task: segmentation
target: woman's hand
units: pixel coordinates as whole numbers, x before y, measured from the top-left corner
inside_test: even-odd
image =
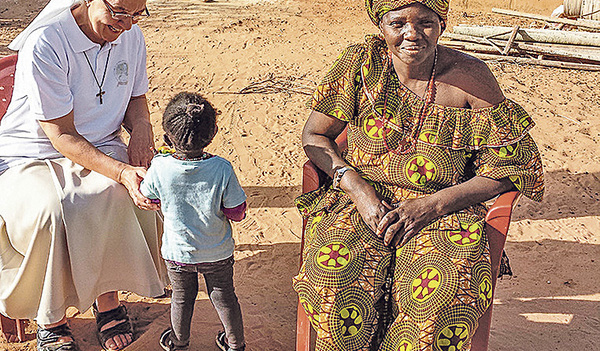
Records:
[[[381,199],[379,195],[372,186],[365,181],[356,171],[350,170],[345,173],[340,182],[340,187],[349,195],[356,207],[363,220],[372,231],[376,232],[378,226],[381,221],[392,208],[391,206]]]
[[[410,239],[421,231],[426,226],[439,216],[435,210],[436,206],[432,202],[432,196],[421,198],[408,200],[399,203],[383,217],[377,226],[376,234],[383,239],[386,246],[402,246],[407,243]]]
[[[433,194],[421,198],[404,201],[396,205],[394,209],[388,212],[378,224],[376,234],[384,239],[384,243],[389,246],[401,246],[405,244],[426,226],[439,217],[459,211],[475,204],[484,202],[502,193],[516,189],[511,181],[507,177],[497,180],[481,176],[475,176],[466,182],[443,189]]]
[[[123,120],[123,125],[130,135],[128,150],[129,162],[132,166],[136,166],[148,168],[154,153],[153,133],[150,121],[150,116],[145,95],[131,98]]]
[[[130,164],[133,166],[148,168],[154,155],[154,145],[152,139],[152,133],[143,131],[139,129],[134,129],[130,135],[130,139],[129,144],[127,150]]]
[[[125,167],[121,170],[118,178],[118,182],[125,186],[130,196],[133,200],[136,206],[144,210],[159,210],[160,208],[159,204],[153,202],[149,199],[142,195],[139,189],[141,182],[146,174],[146,169],[142,167],[134,167],[126,164]]]

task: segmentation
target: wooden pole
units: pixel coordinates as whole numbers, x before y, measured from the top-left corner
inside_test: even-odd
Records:
[[[544,60],[528,58],[515,57],[491,54],[469,53],[474,56],[483,60],[491,60],[501,62],[505,62],[521,64],[527,64],[558,68],[569,69],[573,69],[591,71],[600,71],[600,65],[596,65],[576,63],[556,61]]]
[[[510,10],[504,9],[492,8],[492,12],[495,13],[510,16],[519,17],[537,20],[546,22],[567,24],[583,28],[593,29],[600,30],[600,21],[581,19],[574,20],[570,19],[560,18],[554,18],[547,16],[526,13]]]
[[[559,47],[548,45],[517,42],[510,46],[516,51],[529,53],[551,55],[563,57],[574,58],[596,61],[600,62],[600,49],[592,49],[588,47],[580,46],[563,46]],[[447,45],[453,47],[462,46],[465,50],[469,50],[487,52],[493,52],[492,48],[485,49],[482,45],[476,46],[465,46],[463,42],[468,42],[486,45],[490,45],[490,39],[452,33],[447,32],[443,34],[442,39],[448,38],[454,41],[444,41],[442,45]],[[494,43],[493,47],[498,51],[498,46]],[[497,40],[502,46],[503,40]]]
[[[595,33],[576,31],[566,31],[543,29],[529,29],[521,28],[516,35],[515,41],[541,42],[546,43],[577,45],[600,47],[600,35]],[[471,35],[479,37],[493,37],[499,39],[508,40],[509,36],[512,31],[512,27],[488,26],[479,26],[459,25],[453,27],[453,32],[457,34]]]
[[[509,52],[512,46],[517,34],[519,30],[519,26],[517,24],[513,29],[511,33],[510,37],[506,44],[503,51],[502,52],[503,55],[507,55]]]

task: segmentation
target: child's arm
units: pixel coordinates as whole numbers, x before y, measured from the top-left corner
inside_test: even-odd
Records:
[[[246,202],[247,197],[239,183],[236,175],[230,163],[228,161],[229,175],[227,178],[222,200],[221,208],[226,217],[231,220],[238,222],[244,219],[247,205]]]
[[[246,215],[246,211],[247,205],[245,200],[243,203],[233,208],[228,208],[222,207],[223,212],[227,218],[233,221],[238,222],[244,219]]]
[[[140,192],[154,203],[157,204],[161,204],[156,190],[154,186],[154,168],[151,166],[148,170],[145,177],[142,181],[140,185]]]

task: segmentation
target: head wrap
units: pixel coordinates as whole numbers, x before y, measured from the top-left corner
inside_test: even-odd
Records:
[[[83,0],[51,0],[32,22],[9,44],[8,48],[17,51],[21,49],[30,34],[37,29],[51,24],[55,19],[57,17],[66,11],[71,9],[75,4],[83,2]]]
[[[415,3],[419,3],[430,9],[440,16],[443,21],[446,21],[449,7],[449,0],[377,0],[365,0],[366,8],[368,14],[371,20],[375,25],[379,25],[380,20],[387,12]]]

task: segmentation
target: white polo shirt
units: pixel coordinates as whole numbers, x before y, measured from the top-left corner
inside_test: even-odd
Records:
[[[125,147],[119,135],[124,115],[131,97],[143,95],[148,91],[148,81],[146,69],[146,48],[142,32],[136,24],[113,41],[102,46],[91,41],[79,28],[70,11],[66,11],[54,23],[38,29],[31,34],[20,51],[15,74],[15,85],[11,102],[5,115],[0,122],[0,173],[10,167],[31,159],[45,159],[62,157],[52,146],[39,124],[38,120],[50,120],[65,116],[73,109],[76,130],[96,147],[111,146]],[[102,88],[104,92],[102,105],[98,96],[99,89],[94,74],[100,84],[106,67],[106,72]],[[93,69],[93,73],[85,56],[86,54]]]

